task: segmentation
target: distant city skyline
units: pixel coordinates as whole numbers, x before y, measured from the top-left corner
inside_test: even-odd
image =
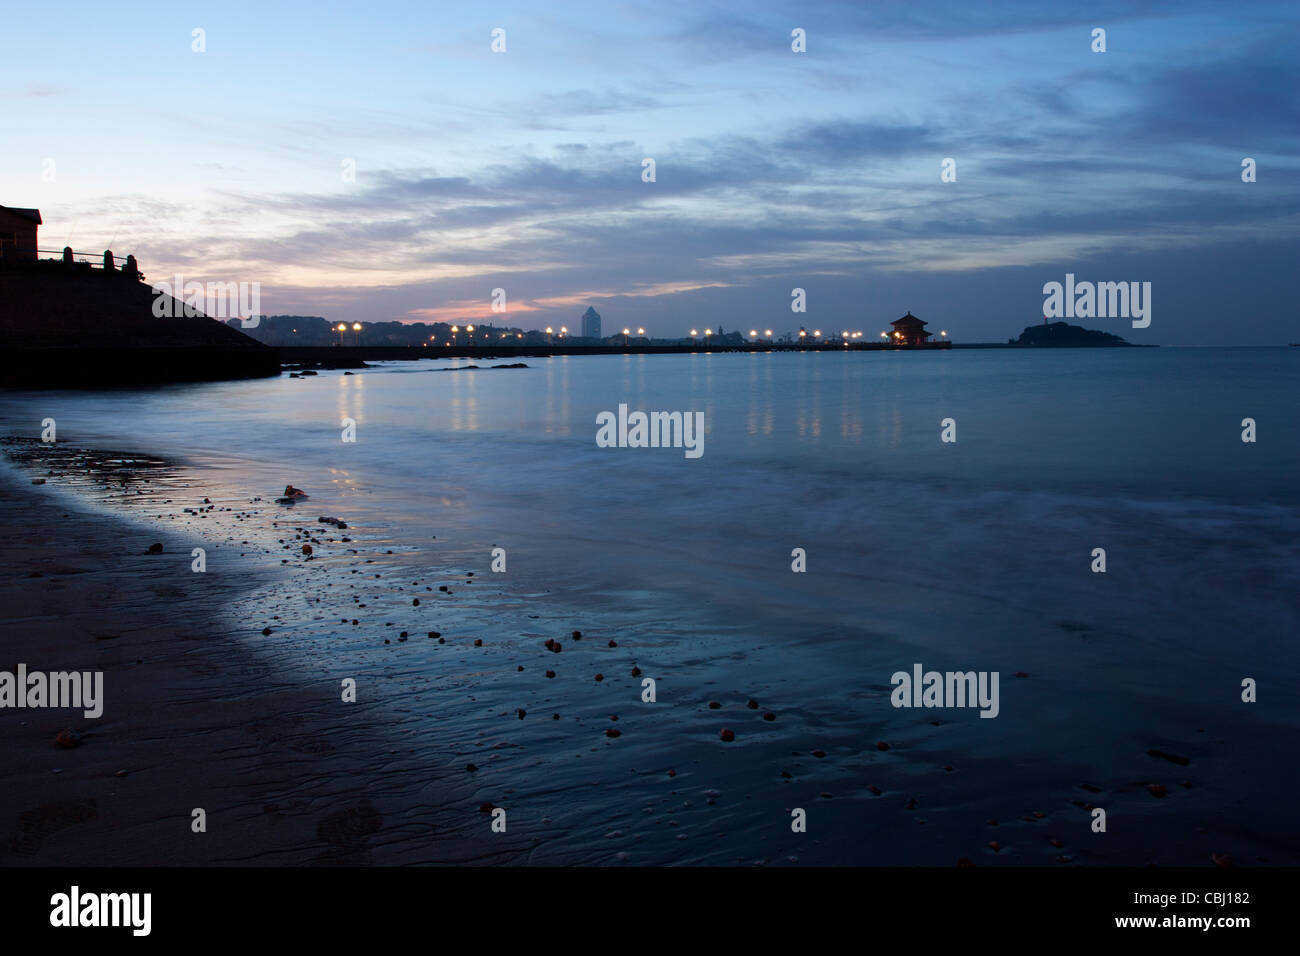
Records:
[[[147,277],[259,282],[264,313],[318,315],[334,321],[489,321],[523,328],[578,327],[583,309],[594,305],[609,330],[644,327],[648,336],[679,339],[693,327],[877,329],[909,311],[962,341],[1002,341],[1043,320],[1043,285],[1074,273],[1082,282],[1151,282],[1150,327],[1112,318],[1071,320],[1140,343],[1274,345],[1300,340],[1299,226],[1300,12],[1294,4],[1183,2],[1056,4],[755,4],[740,10],[716,3],[566,4],[561,8],[426,6],[411,1],[368,7],[237,3],[128,17],[112,6],[81,5],[65,27],[51,31],[42,7],[8,10],[2,204],[42,210],[41,248],[134,254]],[[805,290],[807,313],[790,312],[793,289]],[[805,31],[806,53],[791,50],[793,30]],[[1105,29],[1106,52],[1093,52],[1095,29]],[[1257,181],[1242,182],[1244,160],[1253,160]],[[505,52],[490,49],[496,28],[504,30]],[[505,313],[493,312],[495,289],[504,290]],[[644,160],[654,159],[654,182],[643,181]],[[956,181],[940,180],[950,158]]]

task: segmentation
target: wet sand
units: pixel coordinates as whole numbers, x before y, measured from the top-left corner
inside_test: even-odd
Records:
[[[230,636],[229,605],[253,583],[249,573],[196,574],[190,570],[189,541],[97,512],[52,487],[23,487],[27,475],[5,471],[0,489],[6,531],[0,538],[0,599],[7,608],[2,669],[104,671],[104,706],[100,719],[87,719],[79,709],[0,709],[0,866],[209,864],[332,865],[517,861],[524,851],[514,841],[453,838],[439,822],[462,794],[405,763],[380,707],[363,702],[343,707],[335,682],[290,680]],[[82,734],[80,746],[64,750],[54,740],[66,728]],[[193,809],[206,810],[206,833],[191,831]],[[164,554],[146,553],[155,541],[164,544]]]

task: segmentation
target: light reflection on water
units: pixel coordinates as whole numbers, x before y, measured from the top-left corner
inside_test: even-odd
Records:
[[[1036,719],[1087,725],[1100,714],[1159,707],[1196,722],[1229,704],[1187,701],[1183,690],[1221,677],[1223,637],[1244,632],[1255,663],[1279,682],[1273,720],[1296,721],[1296,661],[1285,645],[1296,618],[1300,409],[1293,400],[1299,350],[1163,350],[565,357],[528,360],[529,369],[447,371],[444,360],[312,377],[103,393],[7,393],[0,402],[6,432],[36,435],[43,416],[56,417],[62,440],[196,460],[233,502],[277,492],[289,481],[314,494],[305,518],[334,513],[396,553],[486,570],[490,545],[510,549],[509,583],[473,585],[479,618],[508,603],[492,634],[504,642],[541,628],[529,612],[564,621],[596,619],[673,677],[675,692],[692,701],[719,686],[783,700],[781,754],[809,744],[800,734],[836,727],[847,747],[896,716],[872,696],[893,670],[916,659],[984,669],[1023,668],[1059,688],[1026,718],[1009,703],[999,721],[975,721],[976,731],[1012,750]],[[632,409],[706,413],[705,456],[687,460],[680,449],[599,449],[594,442],[596,415],[624,403]],[[1110,551],[1113,571],[1103,580],[1087,571],[1091,549],[1100,543]],[[1260,421],[1261,441],[1242,444],[1239,421],[1248,414]],[[808,574],[789,570],[793,547],[808,549]],[[940,422],[956,418],[958,443],[940,443]],[[343,418],[357,421],[357,442],[339,441]],[[655,746],[669,752],[676,739],[660,728]],[[670,720],[697,720],[686,704]],[[544,761],[538,788],[552,786]]]

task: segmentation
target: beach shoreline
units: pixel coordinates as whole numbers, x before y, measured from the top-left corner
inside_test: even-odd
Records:
[[[1078,588],[1058,593],[1052,620],[970,579],[968,596],[947,591],[940,607],[929,590],[893,580],[842,605],[817,600],[813,584],[728,571],[765,610],[761,632],[675,587],[678,569],[647,577],[640,552],[603,555],[636,590],[528,574],[552,554],[526,547],[515,516],[483,509],[458,517],[447,508],[396,508],[364,470],[330,472],[308,456],[261,461],[173,450],[172,460],[15,439],[0,475],[0,503],[13,518],[0,552],[12,613],[4,671],[104,670],[107,705],[100,721],[73,711],[4,711],[0,853],[4,865],[418,865],[425,864],[830,865],[1118,865],[1211,864],[1212,853],[1266,865],[1296,859],[1291,831],[1272,820],[1242,828],[1224,816],[1262,755],[1255,737],[1280,729],[1279,714],[1183,704],[1184,673],[1144,671],[1116,651],[1133,628],[1121,618],[1095,625]],[[952,664],[952,640],[943,623],[1003,672],[1000,716],[892,708],[888,675],[901,666]],[[488,574],[485,528],[510,528],[512,577]],[[1279,770],[1253,772],[1269,793],[1286,780],[1292,746],[1278,741]],[[1113,840],[1088,829],[1094,802],[1124,821]],[[292,508],[270,501],[288,477],[315,493]],[[810,808],[816,829],[804,836],[789,829],[792,807]],[[63,728],[83,732],[82,746],[64,751],[53,742]],[[509,833],[492,832],[488,807],[508,808]],[[340,679],[357,678],[358,703],[340,702]],[[843,616],[859,605],[873,608],[870,629]],[[207,547],[207,573],[191,571],[192,546]],[[193,808],[207,810],[207,834],[191,832]],[[641,698],[644,677],[658,681],[658,703]],[[854,677],[817,685],[820,674],[843,674],[849,660]],[[88,439],[93,449],[121,448],[113,436]],[[1281,805],[1268,799],[1254,811],[1277,815]],[[319,522],[322,514],[346,519],[346,529]],[[983,608],[984,626],[962,608]]]
[[[249,572],[207,574],[197,583],[186,542],[169,528],[148,529],[84,503],[62,488],[32,487],[24,470],[0,468],[0,505],[8,517],[0,546],[1,594],[9,608],[4,670],[24,663],[28,671],[102,671],[104,708],[100,719],[86,718],[81,709],[0,709],[0,866],[241,865],[346,865],[510,861],[520,851],[503,841],[490,845],[449,835],[443,819],[457,795],[453,786],[427,807],[394,793],[393,782],[418,772],[404,765],[380,704],[341,705],[338,685],[290,678],[233,634],[228,607],[255,583]],[[69,728],[80,735],[79,746],[62,748],[55,737]],[[195,832],[195,809],[204,810],[206,832]],[[155,542],[163,545],[162,554],[147,553]]]

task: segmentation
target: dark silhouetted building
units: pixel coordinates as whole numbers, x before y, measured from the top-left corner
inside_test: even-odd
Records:
[[[927,323],[912,315],[909,311],[905,316],[891,323],[894,329],[890,339],[894,344],[915,345],[925,344],[931,333],[927,332],[924,327]]]
[[[43,223],[40,212],[36,209],[0,206],[0,258],[35,260],[37,256],[37,227]]]

